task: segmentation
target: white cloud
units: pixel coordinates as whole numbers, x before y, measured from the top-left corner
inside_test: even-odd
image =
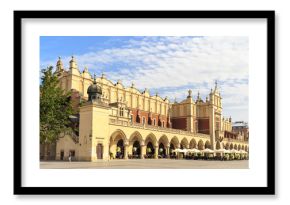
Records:
[[[221,81],[221,90],[223,98],[224,110],[242,108],[248,109],[248,38],[246,37],[148,37],[139,37],[128,41],[126,45],[116,48],[107,49],[95,52],[91,52],[76,56],[77,61],[81,68],[88,66],[90,71],[99,73],[104,71],[110,79],[114,81],[121,79],[124,85],[129,86],[133,80],[140,89],[148,88],[154,91],[160,89],[160,94],[164,97],[167,95],[172,100],[175,96],[179,99],[187,97],[187,91],[190,87],[196,94],[198,89],[204,98],[209,92],[215,80]],[[70,57],[64,57],[64,63],[68,64]],[[237,119],[245,114],[240,115],[236,114]],[[53,62],[43,62],[42,65]]]

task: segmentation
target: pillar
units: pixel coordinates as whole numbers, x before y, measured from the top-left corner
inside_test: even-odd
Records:
[[[128,159],[128,147],[129,147],[126,143],[124,146],[124,159]]]
[[[154,149],[155,154],[154,152],[154,158],[157,159],[158,159],[158,149],[159,147],[158,146],[154,146],[155,150]]]
[[[141,145],[141,159],[144,159],[144,155],[146,154],[146,147],[143,143],[143,145]]]
[[[210,127],[209,125],[210,129],[210,139],[211,147],[214,151],[215,149],[215,109],[213,105],[210,108]]]
[[[170,145],[169,145],[167,146],[166,147],[166,158],[170,158]]]

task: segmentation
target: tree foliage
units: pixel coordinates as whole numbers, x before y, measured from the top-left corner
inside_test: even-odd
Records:
[[[72,108],[70,100],[70,93],[66,93],[58,86],[59,82],[57,76],[53,74],[52,69],[54,68],[51,66],[41,71],[42,73],[40,89],[40,143],[51,143],[56,141],[61,133],[70,129],[69,127],[70,123],[69,116],[73,113]]]

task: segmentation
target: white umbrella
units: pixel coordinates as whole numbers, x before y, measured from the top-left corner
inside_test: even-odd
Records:
[[[191,149],[189,149],[188,152],[193,153],[200,153],[200,150],[199,150],[195,148]]]
[[[214,153],[214,151],[210,149],[206,148],[207,149],[201,150],[201,152],[206,153]]]
[[[189,151],[186,149],[180,149],[182,150],[179,152],[185,153]]]
[[[182,152],[182,149],[176,148],[178,149],[173,150],[173,152]]]
[[[230,153],[230,151],[225,149],[219,149],[214,151],[217,153]]]
[[[233,149],[229,151],[232,153],[238,153],[240,151]]]

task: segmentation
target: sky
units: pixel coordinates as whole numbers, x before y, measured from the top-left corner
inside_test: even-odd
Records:
[[[40,39],[40,70],[50,65],[55,66],[60,55],[66,69],[73,54],[82,73],[84,67],[88,67],[90,73],[99,76],[103,73],[114,83],[119,79],[126,88],[134,83],[136,88],[142,91],[147,88],[152,96],[156,94],[164,98],[168,97],[172,103],[175,98],[180,101],[186,98],[188,94],[188,90],[191,89],[193,94],[195,100],[198,92],[204,101],[217,81],[222,98],[223,114],[226,118],[231,116],[233,121],[248,121],[248,86],[249,72],[248,68],[249,54],[249,42],[248,37],[242,36],[226,36],[222,37],[210,36],[42,36]]]

